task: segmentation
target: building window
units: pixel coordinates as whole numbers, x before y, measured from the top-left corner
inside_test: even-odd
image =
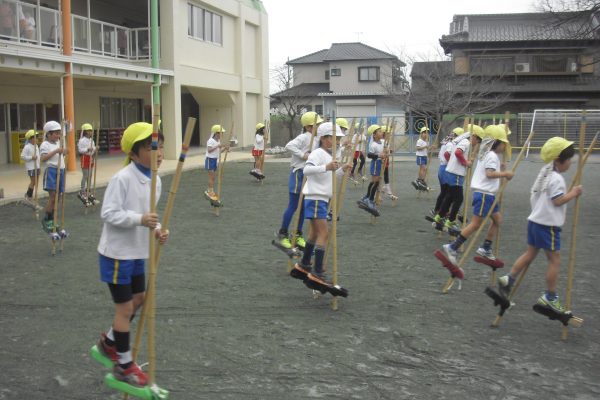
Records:
[[[334,76],[341,76],[341,68],[332,68],[331,70],[331,74],[332,78]]]
[[[380,79],[380,68],[378,67],[359,67],[358,70],[358,75],[359,81],[379,81]]]
[[[327,70],[325,72],[325,80],[329,80],[330,78],[330,72],[331,71]]]
[[[315,105],[315,112],[318,114],[322,116],[323,114],[323,106],[321,105]]]
[[[222,33],[222,16],[194,5],[188,3],[188,36],[199,39],[204,41],[221,45],[223,44]]]
[[[100,97],[100,114],[101,128],[124,128],[135,122],[141,121],[143,117],[142,108],[143,99],[114,98]]]

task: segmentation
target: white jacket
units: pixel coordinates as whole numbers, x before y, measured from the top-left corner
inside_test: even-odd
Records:
[[[90,138],[88,138],[84,136],[83,136],[79,139],[78,144],[78,151],[80,155],[90,155],[94,153],[95,147],[94,141]]]
[[[56,149],[60,147],[59,141],[52,143],[48,141],[44,141],[39,149],[40,151],[39,155],[45,155],[50,153]],[[65,169],[64,154],[57,153],[45,161],[47,166],[51,166],[56,168],[58,166],[59,158],[60,156],[60,161],[61,169]]]
[[[105,191],[101,213],[101,218],[104,222],[100,241],[97,249],[99,253],[107,257],[120,260],[145,259],[149,257],[149,228],[141,226],[142,216],[150,211],[150,191],[151,179],[146,176],[132,162],[116,173],[111,179]],[[156,200],[158,204],[161,191],[161,178],[157,176]]]
[[[24,147],[21,153],[20,157],[25,163],[25,167],[27,171],[41,168],[40,167],[40,154],[38,146],[31,143],[27,142]],[[34,154],[37,156],[36,160],[31,160]]]
[[[312,152],[306,161],[306,164],[303,171],[306,178],[306,183],[303,190],[303,193],[306,199],[315,200],[329,201],[332,196],[333,190],[332,192],[333,185],[331,172],[326,170],[326,165],[332,161],[332,155],[327,151],[321,148],[318,148]],[[341,167],[335,172],[339,176],[343,175],[343,170]]]
[[[310,144],[311,136],[312,136],[310,132],[304,132],[286,144],[285,148],[291,152],[292,156],[290,165],[291,165],[293,171],[304,168],[306,162],[303,158],[305,154],[314,150],[318,147],[318,139],[314,137],[312,149],[309,148]]]

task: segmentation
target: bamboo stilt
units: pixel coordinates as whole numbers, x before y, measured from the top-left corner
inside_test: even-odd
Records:
[[[337,285],[338,281],[337,248],[337,218],[338,212],[337,197],[338,193],[337,186],[337,173],[336,169],[332,169],[332,196],[331,200],[332,222],[331,233],[330,237],[332,245],[332,282],[334,286]],[[332,113],[332,125],[333,129],[332,136],[332,162],[337,162],[337,127],[336,123],[335,112]],[[331,300],[331,307],[335,312],[338,308],[337,295]]]
[[[38,172],[39,158],[38,146],[37,142],[38,142],[37,136],[38,136],[36,129],[36,125],[34,122],[33,126],[34,134],[34,179],[33,202],[34,218],[39,221],[38,200],[38,184],[39,176]]]
[[[266,146],[269,139],[270,129],[270,119],[266,119],[264,125],[265,123],[265,132],[263,144],[263,151],[260,158],[261,171],[264,177],[265,174],[264,172],[265,170],[265,160]],[[261,179],[260,181],[260,185],[262,185],[264,180],[265,179]]]
[[[96,149],[93,159],[94,160],[93,175],[93,181],[92,192],[91,192],[94,199],[96,199],[96,183],[97,171],[98,163],[99,141],[100,127],[98,123],[98,127],[96,131],[95,141]],[[94,201],[93,206],[95,209],[96,203]]]

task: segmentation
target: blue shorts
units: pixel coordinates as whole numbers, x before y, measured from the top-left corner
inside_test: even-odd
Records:
[[[37,173],[35,169],[27,170],[27,173],[29,177],[35,177],[37,175],[38,178],[40,175],[40,168],[38,168],[37,171]]]
[[[440,185],[446,184],[445,181],[446,169],[446,165],[440,165],[438,169],[438,179],[440,183]]]
[[[216,158],[212,158],[206,157],[205,160],[205,164],[204,166],[205,170],[214,171],[218,170],[217,169],[218,159]]]
[[[541,249],[552,251],[560,251],[560,236],[561,228],[559,227],[547,226],[536,223],[532,221],[528,221],[528,225],[527,229],[528,233],[528,245]]]
[[[427,165],[428,158],[426,157],[428,156],[417,156],[416,159],[416,164],[420,166],[421,165]]]
[[[473,205],[473,215],[484,217],[486,216],[495,199],[495,195],[487,194],[475,191],[473,194],[472,207]],[[499,212],[499,201],[494,207],[492,214]]]
[[[298,194],[300,194],[302,188],[303,178],[303,169],[298,169],[295,171],[291,170],[288,181],[288,185],[289,193]]]
[[[372,160],[370,166],[370,175],[373,176],[380,176],[381,174],[382,160],[380,159],[376,159],[378,160]]]
[[[100,277],[102,282],[114,284],[131,284],[132,277],[144,274],[144,268],[145,262],[143,259],[125,260],[119,260],[110,258],[100,254],[99,255]]]
[[[328,202],[321,200],[316,200],[304,199],[304,212],[305,218],[310,219],[326,219],[328,212]]]
[[[464,184],[464,176],[459,175],[446,171],[445,174],[445,179],[444,183],[448,184],[450,186],[458,186],[462,187]]]
[[[45,191],[56,191],[56,187],[57,167],[47,167],[44,174],[44,181],[43,187]],[[64,175],[65,170],[61,168],[60,175],[60,184],[59,193],[64,193],[65,189],[65,173]]]

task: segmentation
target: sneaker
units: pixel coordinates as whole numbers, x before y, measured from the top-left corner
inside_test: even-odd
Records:
[[[210,200],[214,201],[218,201],[218,197],[214,191],[212,191],[206,190],[204,193],[206,197]]]
[[[278,234],[278,238],[279,244],[283,247],[287,249],[291,249],[292,247],[291,241],[287,235],[282,234]]]
[[[504,275],[504,276],[499,277],[497,281],[498,287],[499,294],[506,298],[508,298],[512,289],[510,283],[510,279],[508,275]]]
[[[362,175],[361,179],[363,180],[361,181],[367,181],[367,179],[366,175]]]
[[[124,370],[118,363],[113,369],[113,376],[118,380],[126,383],[133,386],[140,387],[145,387],[148,383],[148,379],[146,375],[135,362],[128,368]]]
[[[306,242],[302,235],[298,234],[296,237],[296,244],[300,249],[304,249],[306,245]],[[291,246],[291,243],[290,244]]]
[[[565,313],[566,310],[563,307],[560,303],[559,300],[558,296],[553,300],[549,300],[546,295],[545,292],[537,301],[537,303],[541,305],[549,308],[558,313]]]
[[[391,188],[389,184],[385,184],[383,188],[383,192],[388,195],[393,195],[392,190],[391,192]]]
[[[489,260],[496,260],[496,258],[494,255],[492,250],[491,249],[487,250],[485,248],[481,247],[476,250],[476,254],[480,255],[480,256],[488,259]]]
[[[41,222],[43,230],[47,233],[48,233],[52,232],[54,228],[54,224],[53,220],[49,220],[43,219]]]
[[[442,218],[439,214],[435,214],[434,218],[433,216],[434,223],[438,224],[442,222],[443,219]]]
[[[442,246],[442,249],[447,258],[451,263],[456,265],[457,263],[457,253],[456,251],[452,249],[451,244],[446,244]]]
[[[108,345],[106,342],[107,336],[103,331],[101,336],[96,345],[98,350],[100,354],[112,361],[115,366],[118,362],[118,357],[117,350],[115,345]]]
[[[460,233],[461,228],[455,221],[451,221],[448,219],[446,219],[444,223],[444,229],[447,231],[459,231]]]
[[[419,190],[419,185],[418,181],[412,181],[411,183],[413,187],[417,190]]]

